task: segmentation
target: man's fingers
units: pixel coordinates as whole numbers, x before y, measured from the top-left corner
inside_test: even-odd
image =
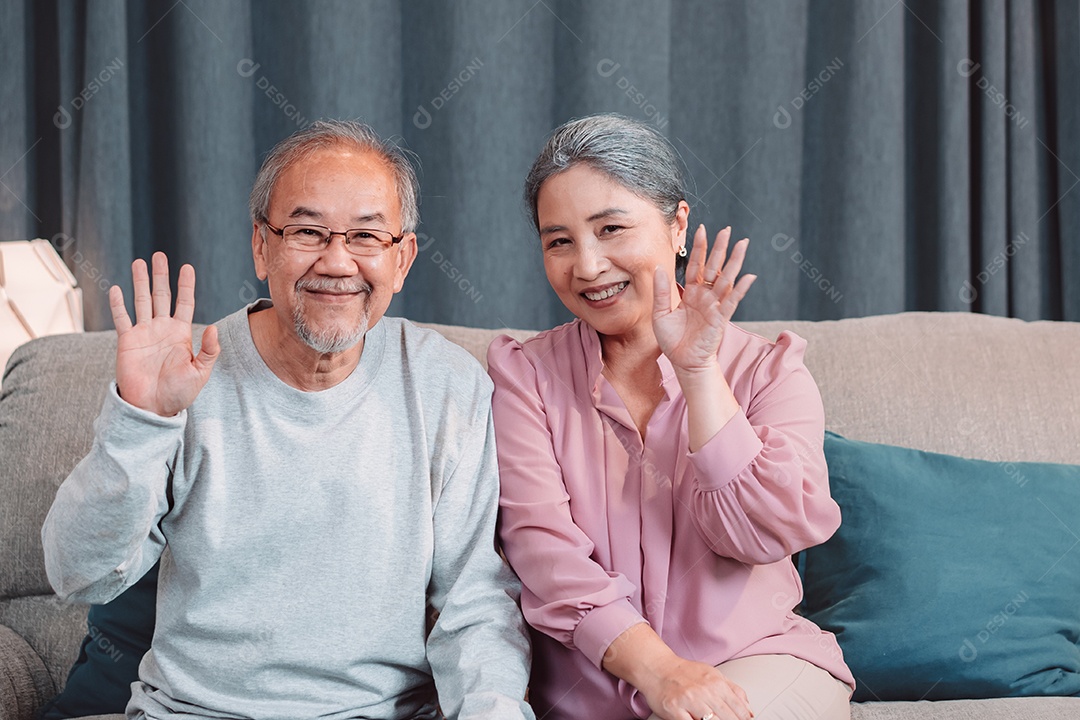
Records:
[[[125,333],[132,328],[132,323],[125,306],[122,290],[116,285],[110,287],[108,295],[109,302],[112,318],[118,335]]]
[[[152,270],[153,278],[152,301],[154,317],[169,317],[171,313],[171,292],[167,256],[161,252],[155,252],[152,257]]]
[[[175,314],[175,318],[189,324],[192,322],[195,305],[194,297],[195,279],[195,273],[192,265],[186,264],[181,267],[179,275]]]
[[[145,261],[137,258],[132,265],[132,275],[134,290],[135,323],[149,322],[153,316],[153,310],[148,271]]]
[[[203,333],[199,352],[194,361],[195,364],[204,375],[208,375],[220,353],[220,347],[216,325],[211,325],[205,328]]]

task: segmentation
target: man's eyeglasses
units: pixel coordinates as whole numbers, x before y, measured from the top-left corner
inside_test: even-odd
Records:
[[[336,232],[324,226],[303,224],[290,224],[278,229],[268,222],[264,221],[265,226],[282,238],[288,247],[295,250],[310,252],[321,251],[328,246],[334,235],[344,236],[346,249],[354,255],[367,256],[380,254],[393,245],[402,241],[404,235],[395,237],[391,232],[377,229],[352,229],[342,232]]]

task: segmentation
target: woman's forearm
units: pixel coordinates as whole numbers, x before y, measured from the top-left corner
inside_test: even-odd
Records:
[[[696,452],[725,426],[729,420],[739,412],[740,407],[718,363],[705,369],[690,371],[676,369],[676,374],[687,405],[687,417],[690,452]]]
[[[617,637],[608,648],[604,655],[602,663],[604,670],[629,683],[640,691],[648,695],[650,691],[649,682],[663,675],[665,668],[678,659],[676,655],[648,624],[643,622],[632,626]]]

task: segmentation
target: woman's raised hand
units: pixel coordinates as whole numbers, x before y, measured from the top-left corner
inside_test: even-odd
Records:
[[[708,369],[716,363],[718,350],[726,328],[736,308],[757,276],[745,275],[736,281],[743,264],[749,240],[745,238],[736,243],[729,258],[727,252],[731,231],[730,226],[717,234],[713,249],[706,258],[707,234],[704,225],[700,225],[695,233],[686,273],[686,283],[681,301],[677,308],[671,309],[672,285],[667,274],[658,266],[654,276],[653,329],[661,350],[676,369],[691,372]]]
[[[133,325],[125,307],[122,291],[118,286],[111,287],[109,293],[110,308],[118,336],[116,379],[120,396],[130,404],[162,416],[173,416],[190,406],[207,381],[220,350],[216,326],[208,326],[203,334],[200,352],[195,357],[191,338],[194,298],[195,275],[193,267],[186,264],[180,269],[175,314],[171,314],[171,294],[167,257],[159,251],[152,257],[153,285],[152,293],[145,260],[136,260],[132,266],[136,323]]]

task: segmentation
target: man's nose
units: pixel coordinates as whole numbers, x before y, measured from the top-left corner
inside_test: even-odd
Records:
[[[356,260],[358,256],[354,255],[348,248],[344,234],[340,233],[334,233],[320,253],[315,267],[321,274],[339,276],[348,276],[355,275],[358,271]]]

